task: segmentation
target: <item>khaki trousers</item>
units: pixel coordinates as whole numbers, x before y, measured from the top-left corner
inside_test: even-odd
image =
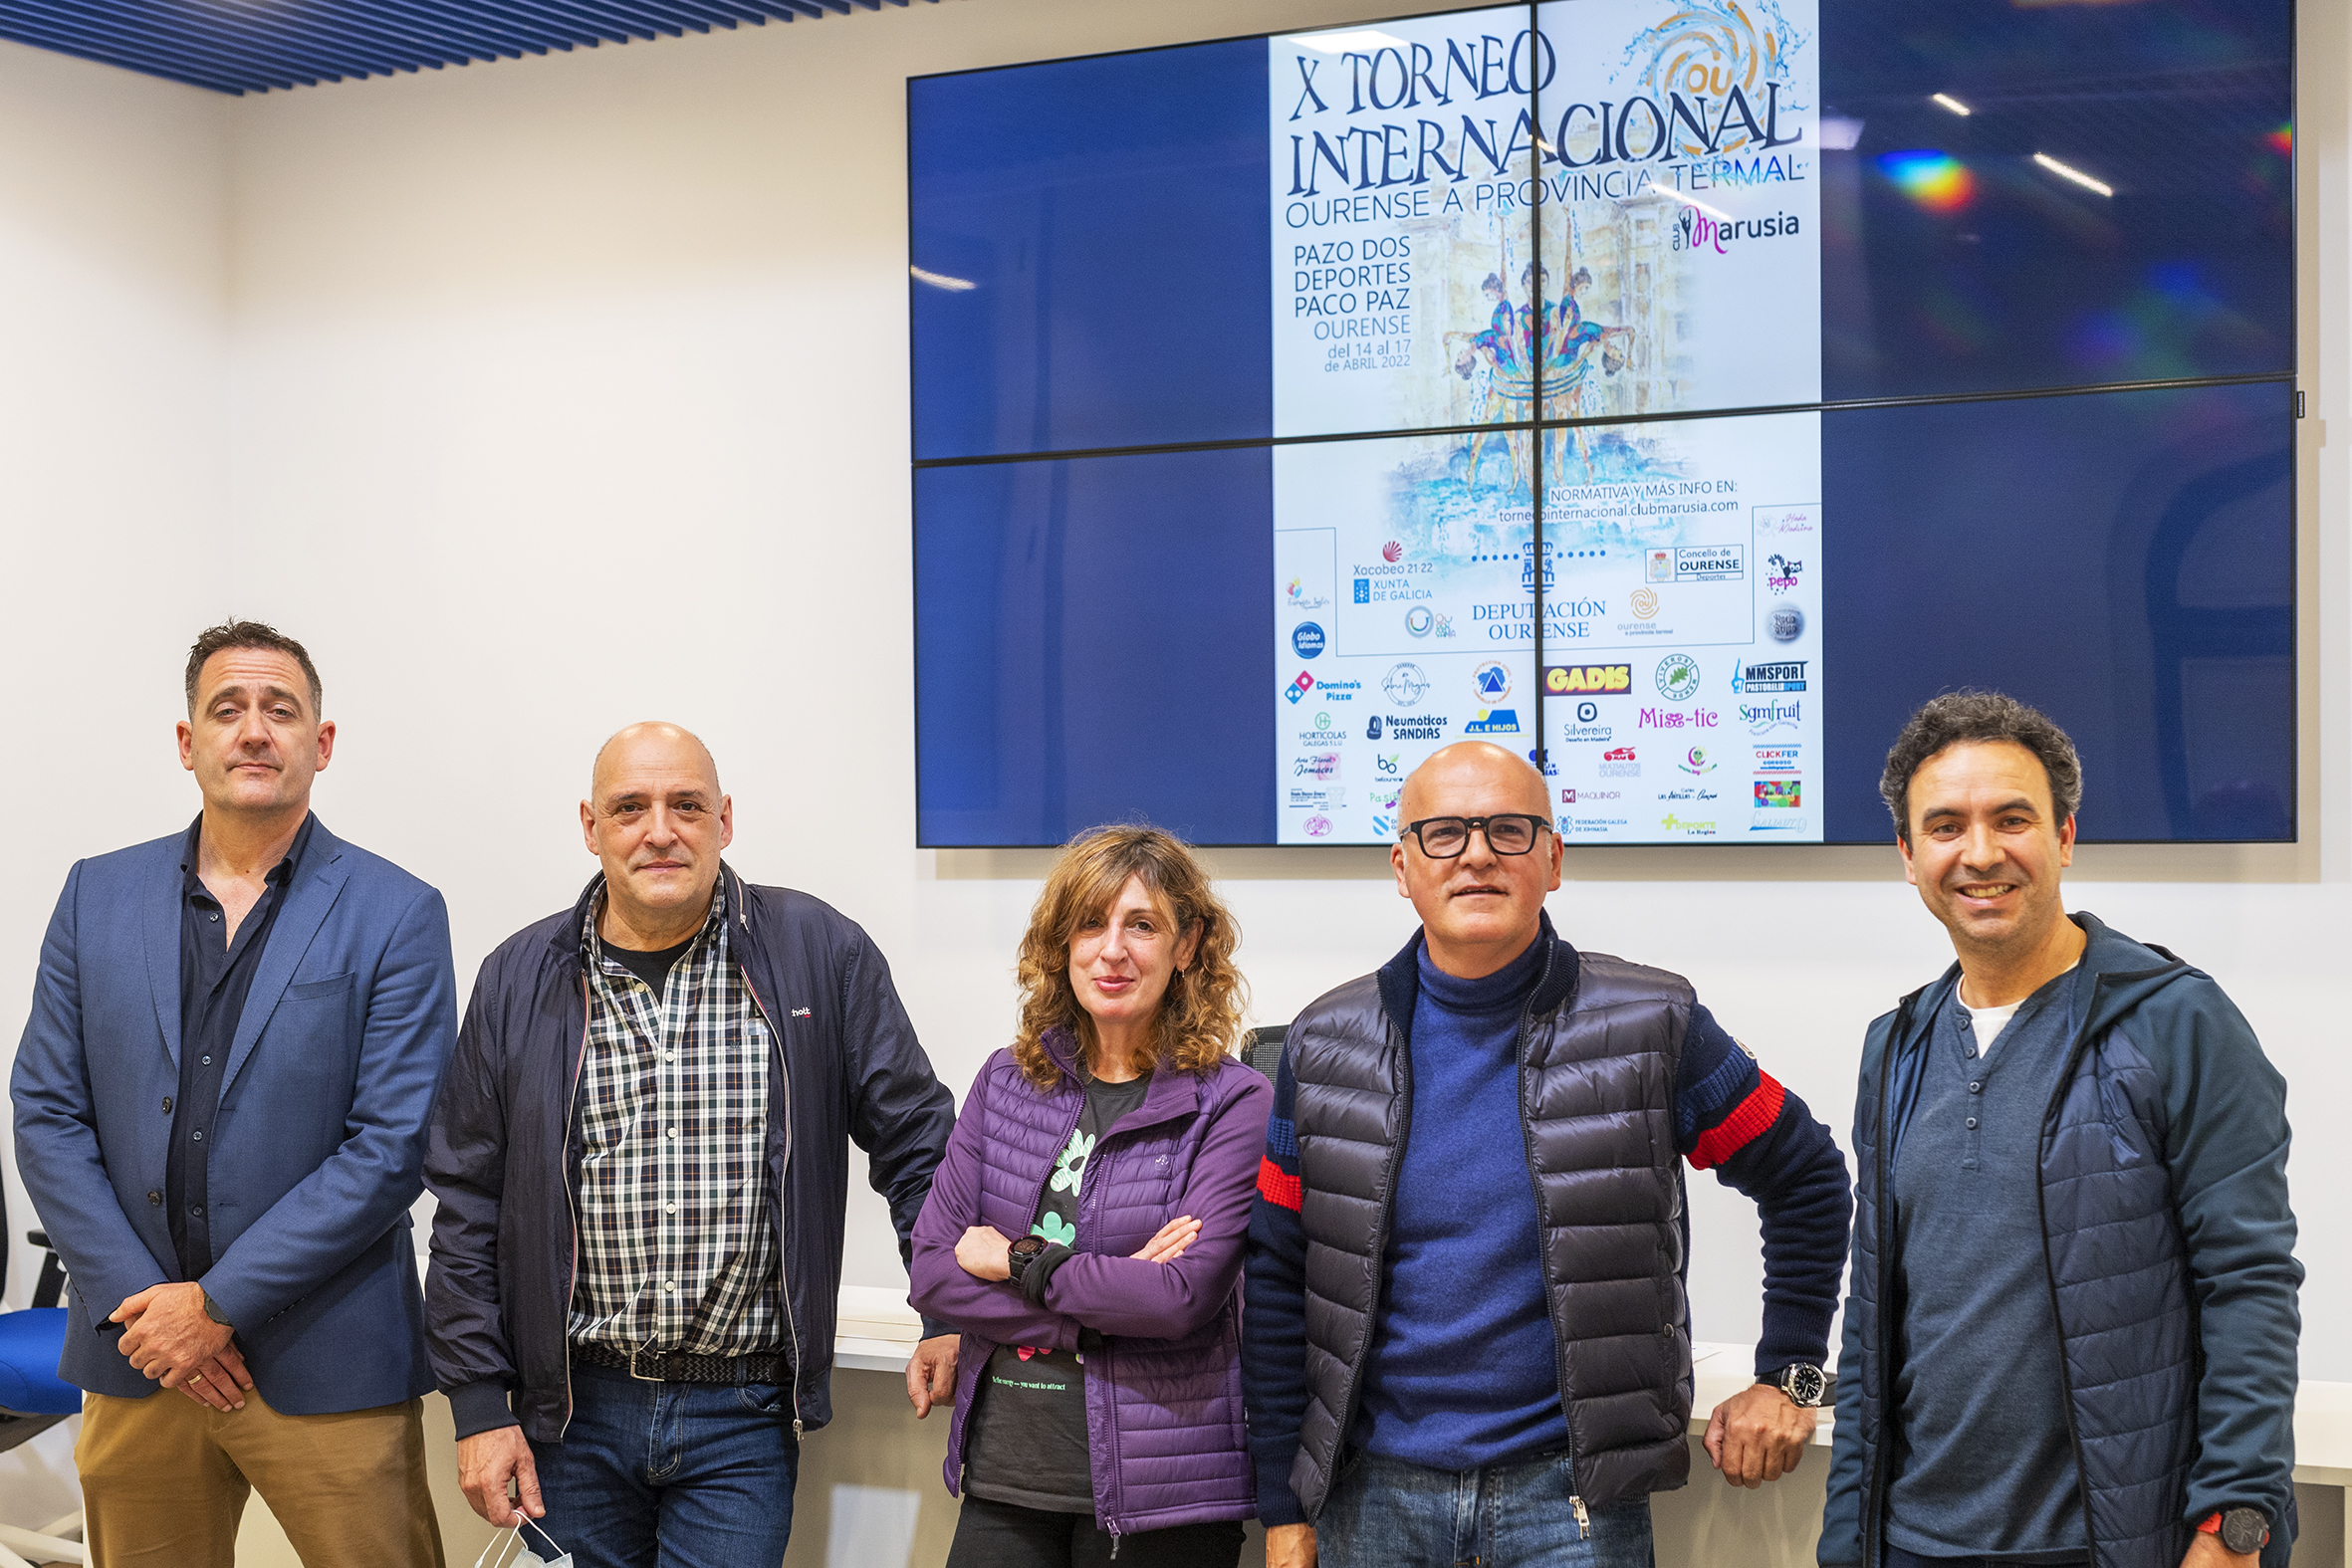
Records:
[[[307,1568],[443,1568],[443,1553],[427,1480],[420,1400],[347,1413],[296,1417],[277,1413],[255,1392],[247,1392],[242,1411],[221,1412],[170,1389],[139,1400],[87,1394],[76,1457],[84,1490],[85,1529],[94,1568],[233,1568],[239,1524],[249,1492],[257,1487]]]

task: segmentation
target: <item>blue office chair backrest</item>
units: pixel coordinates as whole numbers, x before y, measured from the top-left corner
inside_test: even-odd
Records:
[[[82,1409],[82,1391],[59,1376],[58,1370],[70,1309],[59,1305],[67,1275],[44,1231],[27,1232],[28,1240],[44,1249],[44,1261],[31,1308],[0,1314],[0,1452],[10,1448]],[[0,1236],[6,1232],[4,1208],[0,1208]]]

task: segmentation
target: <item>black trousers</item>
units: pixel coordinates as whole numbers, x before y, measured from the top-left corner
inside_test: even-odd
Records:
[[[966,1495],[945,1568],[1112,1568],[1113,1536],[1088,1515],[1046,1511]],[[1239,1520],[1179,1526],[1118,1536],[1115,1568],[1234,1568],[1246,1536]]]

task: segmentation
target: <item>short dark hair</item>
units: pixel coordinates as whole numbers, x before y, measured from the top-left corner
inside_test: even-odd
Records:
[[[1879,790],[1893,817],[1899,839],[1909,844],[1908,797],[1911,781],[1920,767],[1954,745],[2004,742],[2021,745],[2042,763],[2058,822],[2076,813],[2082,794],[2081,764],[2072,740],[2043,713],[2002,693],[1968,690],[1941,694],[1914,712],[1888,754]]]
[[[237,618],[205,629],[199,634],[191,648],[185,668],[185,695],[189,713],[194,714],[201,671],[211,655],[230,649],[262,649],[285,653],[297,663],[307,680],[315,720],[323,717],[323,687],[316,668],[304,645],[268,624]]]

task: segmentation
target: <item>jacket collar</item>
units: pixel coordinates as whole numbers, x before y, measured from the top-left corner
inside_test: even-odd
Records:
[[[292,869],[277,893],[280,906],[235,1034],[223,1081],[225,1088],[243,1062],[350,871],[341,865],[345,844],[313,812],[307,816],[288,854]],[[161,841],[175,850],[154,860],[150,896],[143,905],[143,946],[153,1005],[167,1054],[176,1067],[181,1043],[179,977],[181,919],[189,873],[183,866],[194,854],[201,817],[181,838]]]
[[[1164,1069],[1155,1070],[1141,1106],[1119,1119],[1118,1127],[1129,1130],[1180,1118],[1199,1110],[1202,1073]],[[1063,1073],[1066,1092],[1082,1094],[1077,1043],[1073,1029],[1058,1025],[1045,1031],[1039,1042]]]
[[[1537,942],[1549,948],[1526,1009],[1528,1016],[1557,1009],[1573,996],[1578,979],[1579,957],[1573,946],[1559,937],[1547,911],[1540,912]],[[1401,1037],[1408,1039],[1419,991],[1419,956],[1426,928],[1418,928],[1405,946],[1376,973],[1383,1006]]]
[[[605,876],[600,869],[590,877],[576,900],[570,915],[550,937],[550,944],[560,957],[578,967],[581,961],[583,929],[603,888]],[[725,899],[721,911],[724,918],[735,921],[739,930],[749,931],[749,903],[744,882],[723,859],[719,881]]]
[[[2085,910],[2069,916],[2086,936],[2075,996],[2084,1035],[2092,1035],[2110,1026],[2114,1020],[2172,983],[2199,973],[2167,950],[2128,938]],[[1961,970],[1957,960],[1935,981],[1901,1000],[1907,1022],[1902,1037],[1892,1042],[1897,1049],[1909,1049],[1925,1032],[1959,985]]]
[[[2197,976],[2200,972],[2160,946],[2140,943],[2114,930],[2088,911],[2071,916],[2086,934],[2087,943],[2082,962],[2082,987],[2076,993],[2086,1035],[2106,1030],[2123,1014],[2174,983]]]

